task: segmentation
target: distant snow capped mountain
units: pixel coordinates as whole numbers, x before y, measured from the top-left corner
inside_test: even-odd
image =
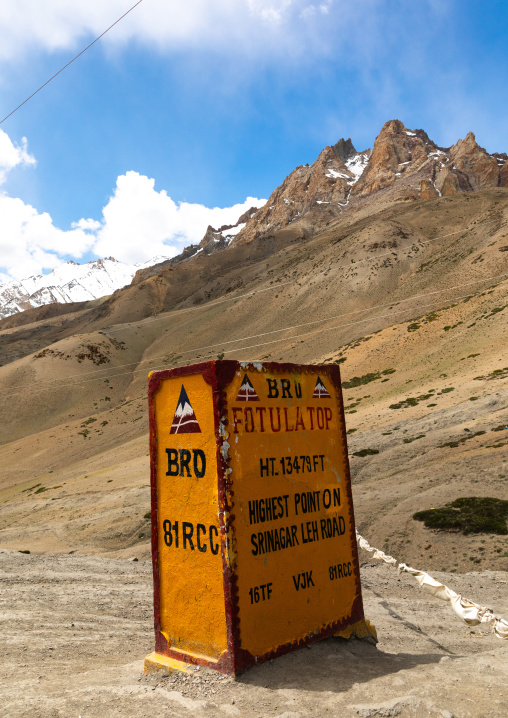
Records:
[[[23,279],[0,284],[0,319],[24,310],[56,302],[65,303],[86,301],[108,295],[131,282],[136,271],[165,260],[165,257],[158,257],[142,264],[128,265],[109,257],[81,265],[70,261],[59,266],[47,275],[38,275]]]

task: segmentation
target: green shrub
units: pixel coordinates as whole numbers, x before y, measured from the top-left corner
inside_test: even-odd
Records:
[[[409,438],[405,438],[403,439],[403,443],[409,444],[416,440],[418,440],[425,437],[425,435],[423,434],[417,436]]]
[[[368,455],[372,455],[379,454],[379,450],[373,449],[363,449],[353,453],[356,456],[363,457]]]
[[[461,497],[441,508],[431,509],[414,513],[413,519],[423,521],[427,528],[459,531],[466,535],[473,533],[490,533],[502,535],[508,534],[508,529],[506,521],[508,516],[508,501],[487,497]]]
[[[348,389],[367,384],[373,381],[380,380],[382,375],[387,375],[395,373],[396,369],[390,368],[382,371],[368,373],[359,377],[357,376],[352,378],[351,380],[342,382],[343,389]]]
[[[428,394],[421,395],[417,397],[410,397],[403,400],[398,403],[390,405],[389,406],[390,409],[395,409],[413,407],[418,405],[419,401],[427,400],[432,397],[432,393],[426,393]]]
[[[461,444],[478,436],[484,435],[487,431],[481,430],[474,433],[469,433],[468,435],[455,440],[450,441],[438,446],[440,448],[450,447],[452,448],[457,447]]]

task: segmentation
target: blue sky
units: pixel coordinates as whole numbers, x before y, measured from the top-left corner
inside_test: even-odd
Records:
[[[298,165],[312,162],[324,146],[350,136],[358,150],[371,147],[384,121],[398,117],[411,129],[423,128],[438,145],[449,146],[472,130],[487,151],[508,151],[507,121],[508,111],[508,3],[499,1],[433,0],[190,0],[183,6],[174,0],[145,0],[125,19],[0,127],[7,135],[0,144],[0,277],[20,277],[50,269],[65,258],[80,261],[111,254],[126,262],[143,261],[160,254],[171,255],[202,236],[208,223],[236,220],[249,197],[263,199]],[[133,4],[135,0],[44,0],[2,0],[0,7],[0,116],[8,113]]]

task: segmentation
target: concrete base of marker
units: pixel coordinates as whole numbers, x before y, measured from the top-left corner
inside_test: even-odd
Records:
[[[159,672],[170,673],[174,671],[178,671],[188,673],[192,673],[192,665],[163,655],[156,652],[154,652],[146,656],[144,664],[144,674]],[[374,644],[378,643],[376,627],[369,621],[364,619],[335,634],[335,637],[348,640],[352,638],[369,642]]]
[[[144,664],[144,673],[146,674],[158,672],[163,672],[168,673],[176,671],[191,673],[191,665],[184,662],[163,655],[155,652],[154,652],[146,656]]]
[[[366,619],[364,619],[354,624],[349,626],[345,629],[334,636],[346,639],[355,638],[361,640],[365,640],[374,644],[378,642],[377,633],[375,626],[371,622]]]

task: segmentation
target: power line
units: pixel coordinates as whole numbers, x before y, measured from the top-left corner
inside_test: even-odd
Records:
[[[353,322],[341,324],[331,327],[323,328],[306,332],[292,337],[285,337],[254,345],[238,347],[239,348],[225,350],[224,354],[227,354],[254,348],[257,348],[284,341],[293,342],[297,339],[314,334],[324,333],[338,329],[380,319],[388,318],[409,311],[409,307],[398,311],[376,317],[371,317]],[[474,294],[469,294],[456,297],[452,297],[449,301],[456,301],[477,296]],[[421,307],[429,307],[441,303],[436,300],[427,304],[421,305]],[[150,371],[168,367],[159,365],[151,368]],[[214,352],[199,359],[201,361],[210,357],[214,356]],[[147,370],[141,369],[130,372],[126,372],[129,374]],[[118,374],[111,377],[124,375]],[[88,381],[96,381],[95,380],[86,380]]]
[[[357,321],[345,323],[330,327],[310,331],[290,337],[284,337],[257,344],[225,350],[225,354],[256,348],[284,341],[292,341],[311,334],[323,333],[367,322],[391,317],[410,311],[410,307],[376,317],[369,317]],[[337,319],[339,315],[298,325],[290,326],[248,337],[242,337],[206,347],[200,347],[185,351],[184,353],[192,353],[215,347],[223,348],[227,344],[234,343],[262,337],[275,333],[292,330],[326,321]],[[66,380],[54,379],[43,382],[37,382],[38,386],[45,383],[50,384],[60,380],[60,388],[64,388],[96,381],[120,377],[167,367],[159,365],[146,369],[136,369],[132,371],[124,372],[80,380],[66,382]],[[463,287],[507,277],[508,273],[494,276],[421,295],[415,295],[399,301],[408,301],[412,299],[420,299]],[[69,380],[78,376],[94,375],[108,370],[112,371],[129,366],[133,366],[163,358],[168,354],[164,354],[149,359],[100,370],[95,370],[86,374],[68,376]],[[390,304],[378,305],[374,307],[349,313],[353,314],[364,311],[370,311],[392,305],[398,302],[393,302]],[[470,297],[477,296],[477,294],[469,294],[450,298],[446,301],[456,301]],[[15,390],[11,392],[3,392],[2,396],[11,396],[23,390]],[[440,303],[440,301],[435,301],[422,305],[418,308],[428,307]],[[211,353],[200,359],[203,360],[215,354]]]
[[[278,289],[284,286],[297,284],[296,280],[288,282],[274,284],[273,286],[251,292],[241,295],[236,295],[232,297],[226,297],[203,305],[177,310],[169,310],[154,317],[132,322],[128,322],[121,325],[115,325],[116,328],[107,329],[109,333],[121,331],[123,326],[143,323],[143,326],[150,322],[157,321],[166,318],[168,314],[176,313],[181,314],[198,310],[212,308],[221,304],[274,289]],[[439,236],[429,240],[413,240],[421,244],[426,244],[434,242],[440,239],[464,232],[469,230],[466,228],[451,233]],[[372,257],[368,257],[355,260],[355,264],[366,261],[376,261],[385,256],[392,255],[394,250],[376,255]],[[354,268],[352,264],[334,267],[335,270]]]
[[[330,316],[296,325],[289,326],[279,329],[216,343],[211,345],[207,345],[187,350],[181,350],[180,356],[187,354],[191,354],[209,349],[218,348],[223,348],[227,345],[243,341],[259,338],[273,334],[298,329],[305,327],[354,315],[359,313],[368,312],[392,306],[415,299],[424,299],[433,295],[456,290],[468,286],[489,281],[507,276],[508,274],[503,274],[457,285],[440,290],[436,290],[425,294],[416,295],[403,299],[373,306],[363,309],[337,315]],[[161,355],[158,355],[149,359],[141,359],[140,361],[122,364],[111,367],[70,375],[62,381],[76,377],[83,377],[100,374],[99,379],[109,378],[108,375],[104,376],[104,372],[110,371],[131,366],[137,366],[143,363],[151,362],[168,356],[167,352]],[[38,384],[60,381],[59,379],[51,379],[44,382],[38,382]],[[380,318],[378,317],[370,318],[353,323],[359,323],[373,319]],[[464,297],[455,297],[447,301],[453,301]],[[393,315],[406,311],[405,309],[398,312],[394,312]],[[349,324],[339,325],[342,326],[349,326]]]
[[[42,85],[19,105],[1,120],[0,125],[11,116],[31,99],[77,59],[116,25],[139,5],[144,0],[139,0],[136,3],[103,32],[88,45]]]
[[[409,311],[409,308],[376,317],[369,317],[365,319],[310,331],[290,337],[284,337],[277,339],[252,345],[239,347],[225,350],[224,354],[228,354],[255,348],[266,346],[284,341],[288,341],[292,342],[303,337],[315,334],[324,333],[338,329],[380,319],[388,318]],[[161,365],[153,366],[149,369],[137,369],[130,372],[124,372],[117,374],[110,375],[109,378],[113,378],[144,372],[167,368],[167,366]],[[68,386],[87,383],[99,380],[104,377],[99,377],[95,379],[88,379],[83,382],[76,381],[68,384]],[[474,296],[470,294],[451,298],[447,301],[456,301]],[[436,300],[420,307],[429,307],[441,303]],[[215,353],[211,353],[199,359],[202,361],[214,356]],[[295,327],[288,327],[277,331],[285,331]],[[265,336],[273,332],[268,332],[257,336]],[[237,342],[243,339],[237,339],[227,343]],[[199,349],[194,349],[189,351],[199,351]],[[151,360],[157,359],[162,357],[155,357]],[[224,345],[220,344],[216,347],[221,347]]]

